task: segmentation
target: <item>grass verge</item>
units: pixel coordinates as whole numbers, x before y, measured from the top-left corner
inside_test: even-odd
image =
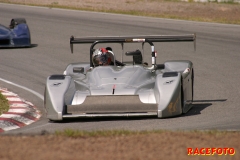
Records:
[[[8,111],[9,107],[8,101],[5,97],[5,96],[2,95],[0,91],[0,115],[5,112]]]
[[[175,131],[158,130],[144,131],[138,131],[120,130],[113,130],[95,131],[87,131],[68,129],[66,129],[62,131],[57,131],[56,130],[55,135],[60,136],[64,136],[73,138],[84,137],[106,137],[123,136],[138,135],[155,134],[159,134],[173,132]],[[192,131],[178,131],[178,133],[192,133],[208,135],[215,136],[223,136],[227,134],[240,134],[240,132],[238,131],[231,131],[233,132],[226,131],[212,130],[206,131],[202,131],[194,130]]]
[[[106,0],[107,5],[104,5],[104,0],[97,3],[93,3],[96,1],[87,1],[85,0],[76,2],[76,1],[71,2],[62,0],[56,1],[38,2],[34,2],[30,0],[23,1],[7,0],[0,0],[0,2],[13,4],[17,4],[35,6],[39,6],[51,8],[56,8],[78,10],[91,11],[100,12],[132,15],[141,16],[154,17],[159,18],[178,19],[195,21],[208,22],[213,22],[231,24],[240,24],[240,17],[238,16],[240,13],[240,4],[236,3],[220,3],[208,2],[204,3],[194,2],[184,2],[176,0],[168,0],[150,1],[144,2],[146,1],[134,1],[116,2],[116,4],[112,4],[110,1],[108,4]],[[114,6],[119,6],[117,8]]]
[[[134,135],[145,134],[154,133],[158,133],[165,132],[161,130],[157,131],[138,131],[120,130],[115,130],[97,131],[88,131],[76,130],[70,129],[66,129],[62,131],[57,131],[56,130],[55,135],[61,136],[72,137],[95,137],[99,136],[103,137],[114,136],[121,136]]]

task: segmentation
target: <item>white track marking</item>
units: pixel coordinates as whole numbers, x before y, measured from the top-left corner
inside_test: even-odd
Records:
[[[4,82],[15,86],[23,89],[30,92],[38,97],[43,100],[44,99],[43,95],[42,95],[35,91],[23,86],[17,84],[7,80],[0,78],[0,80]]]

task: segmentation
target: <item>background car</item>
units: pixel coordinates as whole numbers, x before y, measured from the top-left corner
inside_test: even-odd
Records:
[[[31,40],[30,31],[25,19],[23,18],[15,18],[10,21],[10,25],[7,27],[3,25],[0,24],[0,48],[4,48],[19,47],[30,47],[31,45]]]

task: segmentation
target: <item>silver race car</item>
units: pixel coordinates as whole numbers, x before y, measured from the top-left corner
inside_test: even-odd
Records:
[[[54,121],[70,118],[105,117],[155,117],[159,118],[176,116],[186,112],[191,108],[193,99],[193,91],[194,73],[192,61],[187,60],[181,60],[167,61],[163,64],[157,64],[156,59],[156,53],[154,43],[161,42],[170,42],[193,41],[195,45],[196,36],[195,34],[188,35],[171,35],[131,36],[109,37],[88,37],[78,38],[70,37],[70,44],[71,50],[73,53],[73,44],[90,44],[89,62],[72,63],[68,65],[62,75],[52,75],[47,78],[44,96],[44,104],[47,114],[47,118]],[[116,56],[113,52],[111,47],[101,48],[96,48],[96,45],[102,45],[107,43],[112,44],[120,44],[123,50],[120,61],[116,60]],[[136,50],[124,53],[124,43],[138,43],[142,44],[142,51]],[[151,59],[151,66],[142,60],[149,54],[144,55],[144,45],[149,43],[151,50],[149,56]],[[124,62],[122,58],[126,56],[130,56],[131,62]]]

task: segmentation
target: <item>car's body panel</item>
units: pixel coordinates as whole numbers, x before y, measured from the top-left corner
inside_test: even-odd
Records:
[[[30,47],[31,45],[31,40],[30,31],[28,25],[27,26],[25,19],[24,22],[18,23],[16,22],[14,26],[10,27],[6,27],[2,25],[0,25],[0,48],[5,48],[22,47]],[[18,20],[19,19],[12,19],[11,23],[13,20],[14,22]]]
[[[152,54],[153,63],[150,67],[143,64],[124,65],[120,66],[116,65],[92,67],[92,64],[88,62],[73,63],[68,65],[65,70],[63,75],[52,75],[47,78],[44,102],[47,113],[47,117],[51,120],[61,120],[67,118],[106,117],[125,117],[148,116],[154,116],[160,118],[176,116],[186,112],[191,108],[193,97],[193,65],[191,61],[185,60],[166,61],[163,65],[157,65],[155,62],[155,54]],[[98,37],[94,39],[92,38],[84,38],[74,42],[78,43],[82,41],[85,43],[93,43],[89,52],[91,52],[95,44],[99,41],[103,43],[112,42],[116,42],[116,39],[119,39],[121,43],[125,43],[121,40],[126,39],[126,37]],[[153,42],[163,41],[160,36],[154,36],[154,39],[149,39],[150,43],[149,44],[153,46]],[[180,38],[176,36],[170,37],[170,41],[184,41],[184,36]],[[189,38],[185,41],[190,41],[190,36],[185,36]],[[193,42],[195,39],[195,34],[192,38]],[[137,42],[142,42],[142,40],[138,40]],[[129,38],[126,42],[130,42]],[[136,56],[134,52],[132,55]]]

